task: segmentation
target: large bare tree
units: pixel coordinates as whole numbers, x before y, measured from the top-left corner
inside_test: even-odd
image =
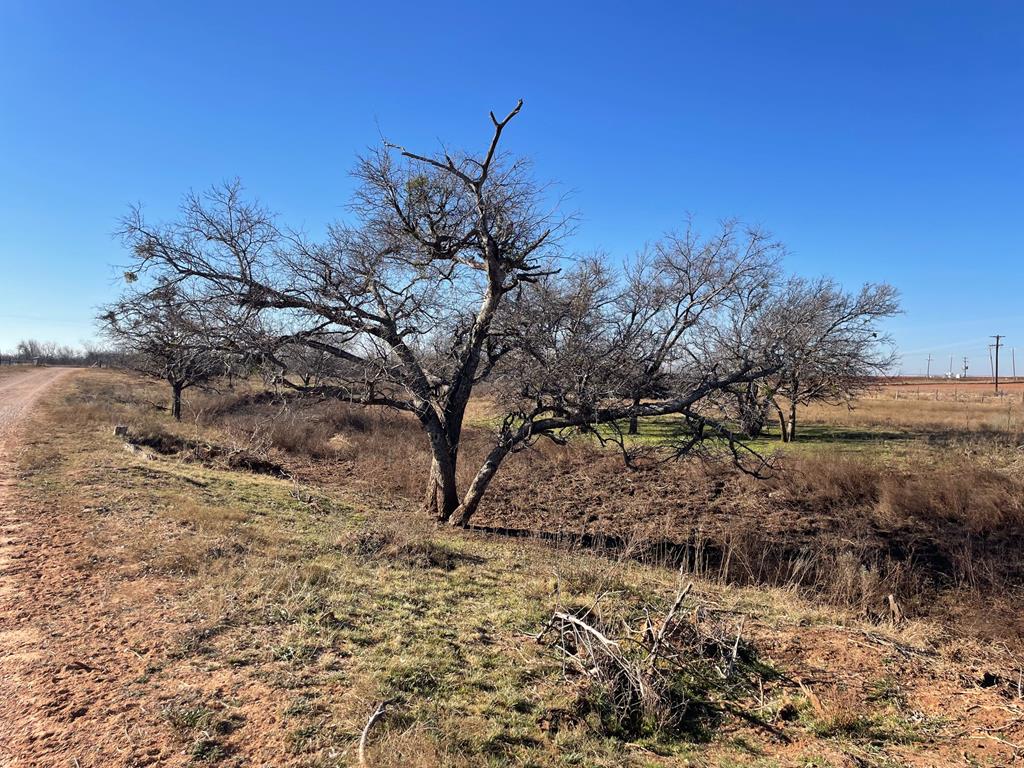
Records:
[[[783,248],[762,231],[744,227],[734,221],[725,221],[717,233],[707,238],[700,237],[690,221],[683,232],[669,234],[625,267],[625,287],[616,298],[618,308],[637,345],[632,356],[635,364],[631,372],[634,382],[630,396],[635,409],[643,399],[664,397],[670,390],[668,385],[682,357],[688,354],[688,335],[706,316],[721,320],[720,310],[742,311],[744,294],[769,286],[774,278]],[[628,434],[637,434],[638,422],[635,413],[629,420]]]
[[[563,439],[568,432],[605,426],[615,434],[622,419],[673,414],[684,424],[678,450],[688,451],[710,439],[734,441],[715,398],[737,384],[762,378],[780,364],[757,333],[737,342],[729,333],[739,298],[770,274],[779,248],[762,234],[727,223],[720,234],[704,242],[692,232],[660,242],[652,257],[636,260],[624,271],[596,260],[566,258],[557,248],[569,220],[547,204],[547,189],[531,180],[525,160],[506,157],[499,150],[504,131],[523,103],[501,119],[491,113],[491,136],[481,154],[418,154],[388,142],[359,161],[353,221],[332,226],[322,241],[282,229],[261,205],[244,199],[237,183],[187,197],[178,220],[153,226],[135,209],[125,220],[122,233],[137,258],[133,270],[218,306],[231,306],[247,321],[235,323],[234,347],[255,349],[286,371],[313,361],[314,375],[283,376],[285,387],[356,403],[394,408],[413,414],[424,431],[433,456],[424,504],[438,519],[467,523],[503,458],[539,438]],[[492,378],[504,415],[492,450],[462,499],[455,477],[467,405],[477,383]],[[296,353],[299,348],[333,358],[333,365]]]

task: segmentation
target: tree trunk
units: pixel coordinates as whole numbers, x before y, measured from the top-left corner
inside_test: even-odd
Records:
[[[638,432],[638,418],[635,412],[630,416],[628,430],[628,435],[636,435]],[[634,396],[633,401],[633,408],[638,409],[642,399],[638,396]]]
[[[737,396],[737,400],[740,425],[747,437],[754,439],[758,438],[762,433],[768,418],[768,412],[771,401],[758,396],[756,385],[751,384]]]
[[[449,460],[433,458],[424,501],[424,507],[429,515],[442,522],[449,520],[451,516],[459,506],[459,499],[457,489],[454,464]]]
[[[173,418],[177,421],[181,421],[181,404],[183,385],[172,383],[172,402],[171,413]]]
[[[785,443],[790,441],[789,425],[784,411],[776,402],[775,406],[780,424],[780,440]]]
[[[790,404],[789,429],[788,441],[791,442],[795,439],[796,435],[797,419],[797,404],[795,401]]]
[[[476,510],[482,498],[501,463],[511,450],[511,443],[503,441],[493,448],[478,471],[465,495],[461,504],[450,517],[449,521],[452,525],[465,527]]]
[[[459,500],[456,481],[457,447],[451,447],[441,424],[430,424],[426,426],[431,449],[432,459],[424,501],[424,507],[427,513],[439,521],[446,521],[459,506]]]

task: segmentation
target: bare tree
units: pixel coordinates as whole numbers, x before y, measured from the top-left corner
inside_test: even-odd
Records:
[[[773,374],[747,391],[749,408],[762,408],[769,404],[778,416],[782,441],[789,442],[797,437],[797,407],[815,402],[847,403],[889,371],[896,357],[891,338],[881,331],[880,322],[901,312],[896,288],[886,284],[866,284],[856,292],[845,292],[832,279],[820,278],[815,280],[793,277],[783,284],[767,314],[776,318],[785,317],[787,331],[780,341],[784,365]]]
[[[439,519],[467,523],[505,456],[542,438],[562,441],[571,431],[592,431],[601,425],[618,437],[620,421],[673,414],[681,424],[678,453],[691,452],[713,440],[739,451],[737,437],[728,426],[718,398],[736,384],[762,379],[780,366],[764,334],[736,332],[734,319],[751,285],[765,282],[780,249],[762,234],[727,224],[718,236],[703,242],[692,232],[668,238],[624,272],[594,259],[565,260],[557,246],[569,223],[566,217],[545,207],[546,189],[531,180],[526,162],[498,152],[503,133],[522,103],[501,119],[491,114],[492,133],[483,153],[422,155],[388,143],[359,161],[354,224],[333,226],[322,243],[280,228],[262,205],[244,200],[238,183],[186,198],[178,221],[151,226],[136,208],[124,222],[122,234],[136,256],[135,270],[213,306],[231,306],[245,318],[230,325],[234,348],[255,350],[280,368],[284,387],[356,403],[394,408],[413,414],[424,431],[433,457],[423,505]],[[466,408],[476,384],[493,379],[504,416],[492,450],[461,500],[455,478]],[[560,258],[569,264],[562,274],[554,267]]]
[[[734,306],[745,291],[771,283],[783,248],[762,231],[743,227],[736,221],[726,221],[714,236],[701,239],[690,222],[681,234],[670,234],[655,244],[651,253],[644,253],[626,268],[626,287],[616,299],[626,331],[635,334],[633,384],[629,395],[635,408],[646,398],[660,398],[669,393],[668,383],[681,355],[688,354],[684,336],[700,323],[701,318]],[[629,420],[628,434],[634,435],[639,430],[635,413]]]
[[[212,312],[206,315],[200,308],[201,304],[190,299],[173,283],[161,282],[148,291],[131,291],[114,304],[104,309],[99,318],[103,330],[130,366],[148,375],[166,380],[171,389],[171,414],[175,420],[181,420],[182,394],[188,388],[205,383],[225,372],[225,355],[211,340],[215,324]]]
[[[29,362],[40,359],[43,353],[43,345],[35,339],[22,339],[16,346],[15,357],[23,362]]]
[[[47,365],[80,365],[86,360],[86,354],[82,349],[69,345],[51,341],[40,341],[36,339],[23,339],[17,343],[15,351],[11,358],[23,363],[32,362]]]
[[[785,328],[738,335],[735,319],[744,312],[742,301],[754,285],[765,285],[774,271],[779,246],[755,229],[738,238],[735,224],[726,224],[722,233],[708,242],[720,245],[714,258],[703,260],[704,272],[690,271],[691,248],[664,247],[662,263],[652,268],[643,258],[627,266],[623,275],[599,260],[584,261],[566,273],[550,277],[518,295],[509,308],[516,342],[495,370],[493,390],[505,414],[496,443],[471,484],[455,516],[455,522],[468,522],[505,456],[545,438],[561,444],[572,434],[580,431],[617,444],[629,460],[622,427],[644,417],[671,417],[672,438],[668,442],[676,455],[720,453],[723,449],[744,469],[747,456],[762,468],[765,460],[745,447],[741,436],[732,427],[722,398],[735,386],[763,379],[781,365],[775,340]]]

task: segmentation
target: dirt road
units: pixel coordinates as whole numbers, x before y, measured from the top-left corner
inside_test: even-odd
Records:
[[[16,373],[7,378],[0,379],[0,509],[3,509],[4,490],[13,483],[10,455],[14,448],[18,427],[30,408],[45,390],[58,379],[70,373],[74,369],[62,368],[38,368]],[[0,563],[0,571],[4,567]]]
[[[0,768],[181,768],[190,757],[177,746],[160,711],[159,691],[144,700],[132,685],[147,678],[147,667],[164,647],[153,642],[166,632],[163,597],[153,579],[140,578],[125,585],[106,567],[100,567],[94,540],[99,513],[69,484],[57,495],[60,503],[36,497],[17,481],[21,450],[34,451],[43,443],[52,449],[47,458],[58,463],[66,458],[52,432],[36,435],[25,432],[33,406],[65,385],[70,369],[32,369],[21,372],[1,371],[0,382]]]
[[[33,598],[24,592],[27,547],[27,524],[15,508],[12,490],[15,483],[15,455],[20,431],[31,408],[53,383],[71,373],[71,368],[39,368],[14,373],[0,380],[0,655],[0,698],[8,703],[9,711],[0,711],[0,730],[4,731],[3,742],[13,737],[13,712],[25,712],[34,692],[31,685],[20,685],[28,680],[24,673],[40,655],[40,636],[36,629],[25,621],[24,608]],[[0,766],[37,765],[32,759],[21,763],[0,743]],[[26,750],[23,754],[31,755],[32,750]]]

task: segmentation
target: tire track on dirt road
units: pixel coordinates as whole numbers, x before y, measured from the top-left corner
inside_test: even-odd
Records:
[[[9,378],[0,379],[0,468],[0,493],[13,482],[10,473],[12,460],[10,455],[14,448],[19,427],[28,411],[44,391],[57,380],[75,370],[67,368],[40,368],[12,374]]]
[[[0,379],[0,459],[7,458],[18,426],[28,410],[45,390],[58,379],[78,369],[66,368],[50,368],[42,367],[14,373],[8,377]]]
[[[40,368],[14,374],[8,379],[0,380],[0,575],[6,576],[12,565],[12,551],[15,547],[17,532],[22,525],[14,517],[9,501],[10,491],[16,483],[16,464],[14,456],[20,429],[29,410],[47,388],[59,379],[70,373],[73,369]],[[4,578],[0,583],[0,598],[10,589],[10,579]]]
[[[59,371],[31,371],[0,379],[0,476],[5,483],[0,492],[0,768],[183,768],[206,758],[193,752],[213,746],[234,766],[294,765],[301,759],[289,751],[287,721],[280,721],[273,687],[228,663],[218,670],[198,655],[177,656],[196,618],[180,611],[180,580],[153,572],[132,547],[138,536],[163,536],[169,532],[149,517],[151,496],[144,493],[151,469],[125,454],[111,437],[104,444],[95,429],[104,419],[78,416],[75,386],[103,379],[107,372],[80,371],[71,381]],[[246,729],[221,742],[209,740],[212,734],[177,724],[169,715],[181,707],[220,712],[230,705],[234,724],[243,723]],[[137,499],[119,471],[143,475]],[[32,412],[32,405],[49,400],[56,406]],[[115,388],[123,383],[114,376],[103,385]]]
[[[13,491],[17,483],[17,449],[26,418],[33,406],[51,385],[71,373],[73,369],[39,368],[16,373],[0,381],[0,655],[0,698],[16,707],[27,704],[32,693],[18,686],[21,673],[41,657],[39,629],[19,619],[27,596],[22,593],[23,572],[30,567],[28,546],[24,538],[28,523],[19,516]],[[11,724],[3,715],[0,720],[1,739],[5,741],[12,735]],[[0,743],[0,766],[16,765],[11,755],[6,753],[5,745]]]

